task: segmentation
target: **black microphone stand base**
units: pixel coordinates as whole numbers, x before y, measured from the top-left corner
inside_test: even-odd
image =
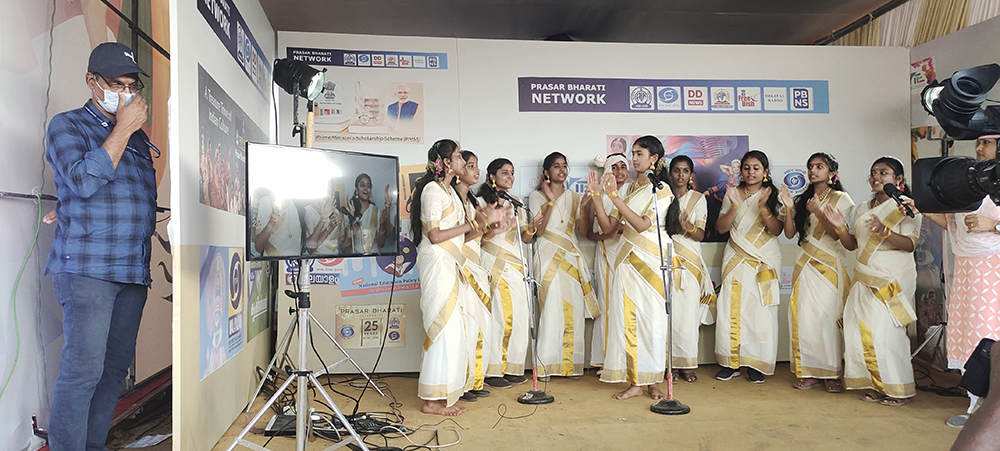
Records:
[[[533,405],[549,404],[554,402],[554,397],[541,390],[534,389],[529,391],[525,394],[518,397],[517,401],[522,404]]]
[[[651,405],[650,410],[655,413],[663,415],[682,415],[690,413],[691,408],[675,399],[662,399]]]

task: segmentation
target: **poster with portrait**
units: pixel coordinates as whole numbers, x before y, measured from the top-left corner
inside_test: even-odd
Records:
[[[199,125],[200,129],[199,144],[199,202],[213,208],[245,216],[246,154],[246,143],[266,141],[266,136],[206,71],[199,63]]]
[[[386,294],[419,291],[420,283],[416,267],[417,249],[409,238],[402,237],[399,242],[400,252],[396,255],[374,257],[317,259],[311,261],[309,268],[310,284],[315,285],[332,285],[340,287],[340,294],[343,299],[367,297]],[[298,272],[298,262],[287,259],[284,263],[284,285],[289,286],[293,285]]]
[[[425,104],[423,83],[408,81],[376,81],[340,76],[335,72],[328,72],[323,93],[314,101],[315,139],[317,143],[385,143],[422,144],[424,140],[424,114]]]
[[[665,155],[668,160],[678,155],[685,155],[691,158],[695,165],[694,188],[706,195],[708,203],[708,215],[705,242],[725,242],[729,235],[716,233],[714,226],[719,214],[726,189],[738,185],[740,181],[740,159],[749,149],[749,137],[744,135],[734,136],[686,136],[656,135],[664,145]],[[606,135],[607,154],[624,153],[630,162],[632,143],[641,135]],[[630,169],[630,181],[635,179],[634,169]]]
[[[244,341],[243,334],[245,287],[243,249],[217,246],[200,246],[200,333],[199,342],[201,379],[207,377],[243,349]]]

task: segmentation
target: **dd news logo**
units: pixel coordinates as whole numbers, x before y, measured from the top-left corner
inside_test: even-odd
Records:
[[[696,110],[708,111],[708,89],[705,87],[684,87],[684,105],[686,110]]]

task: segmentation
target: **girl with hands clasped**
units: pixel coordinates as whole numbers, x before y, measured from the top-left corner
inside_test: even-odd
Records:
[[[727,188],[716,227],[719,233],[731,233],[724,252],[723,281],[717,304],[719,318],[716,324],[716,358],[723,368],[715,377],[720,380],[728,380],[740,375],[740,367],[747,367],[747,379],[753,383],[764,383],[764,375],[772,375],[775,367],[778,335],[777,308],[779,301],[778,270],[782,261],[777,236],[782,230],[784,219],[779,213],[778,194],[771,180],[767,155],[758,150],[750,150],[740,160],[742,180],[738,186]]]
[[[417,267],[421,277],[421,293],[420,306],[426,335],[418,384],[418,396],[425,401],[422,412],[452,416],[461,414],[468,409],[453,404],[471,387],[470,357],[463,311],[470,308],[469,304],[479,302],[462,271],[465,261],[462,246],[468,234],[476,234],[487,226],[493,227],[500,219],[500,210],[477,210],[473,218],[467,218],[461,197],[452,186],[454,179],[464,174],[466,163],[456,142],[449,140],[439,140],[429,150],[426,172],[415,183],[411,214],[413,219],[411,223],[414,244],[418,246]]]
[[[843,249],[834,225],[829,222],[823,210],[828,206],[844,217],[850,217],[854,207],[853,201],[843,188],[838,175],[839,164],[833,156],[825,153],[814,153],[807,161],[807,173],[810,184],[807,190],[793,200],[788,186],[782,186],[780,197],[785,210],[784,229],[787,239],[797,235],[800,249],[793,274],[788,318],[791,335],[791,369],[799,380],[792,386],[797,389],[811,389],[822,385],[828,393],[838,393],[844,391],[840,380],[843,355],[843,339],[839,323],[843,314],[843,301],[847,292],[849,279],[843,261]]]
[[[916,394],[910,355],[910,343],[905,329],[915,318],[913,299],[916,282],[916,271],[912,253],[919,235],[921,217],[908,218],[884,192],[884,184],[894,183],[904,195],[909,195],[901,161],[892,157],[881,157],[874,162],[870,171],[869,182],[875,196],[857,208],[851,228],[847,229],[845,213],[828,204],[824,208],[828,222],[832,225],[842,244],[849,250],[857,249],[853,283],[850,288],[843,315],[845,347],[845,361],[844,384],[847,389],[872,389],[860,399],[869,402],[878,402],[889,407],[906,404]]]
[[[694,188],[694,162],[684,154],[672,158],[669,167],[670,185],[675,196],[667,211],[666,228],[674,243],[673,266],[685,268],[674,272],[673,297],[673,366],[678,376],[688,382],[694,382],[698,378],[693,370],[698,366],[699,330],[700,324],[712,324],[714,320],[711,308],[716,301],[713,283],[702,258],[700,241],[704,239],[708,211],[706,197]]]
[[[562,376],[577,378],[583,374],[585,347],[584,320],[600,315],[590,278],[590,272],[581,254],[576,234],[586,235],[585,222],[580,221],[581,197],[564,186],[569,173],[565,155],[554,151],[543,160],[543,180],[529,196],[528,209],[536,215],[522,235],[524,242],[530,242],[532,237],[536,237],[533,265],[535,277],[539,282],[539,300],[540,308],[537,345],[539,377]]]
[[[530,305],[524,282],[525,270],[522,266],[520,255],[521,238],[522,232],[515,229],[515,219],[511,204],[499,196],[513,188],[515,179],[514,168],[510,160],[500,157],[492,161],[487,167],[486,182],[480,186],[478,193],[487,208],[500,209],[503,213],[499,227],[490,229],[482,239],[482,265],[489,273],[492,326],[492,338],[489,351],[484,351],[485,373],[485,384],[498,389],[510,388],[512,384],[526,383],[527,379],[524,375],[529,336],[529,316],[528,309]],[[517,211],[523,230],[536,230],[537,224],[526,225],[526,216],[523,207]],[[520,202],[516,196],[509,196]]]
[[[512,220],[502,216],[494,223],[487,222],[479,229],[466,235],[462,251],[465,258],[465,264],[462,270],[474,295],[464,311],[466,320],[466,336],[470,360],[469,366],[472,389],[462,395],[462,400],[475,401],[477,397],[489,396],[490,392],[484,389],[484,383],[486,364],[491,359],[490,353],[496,348],[491,307],[489,276],[481,261],[481,240],[502,233],[511,228]],[[488,206],[470,192],[471,186],[479,183],[480,173],[477,156],[472,151],[462,151],[462,156],[465,161],[465,172],[456,178],[455,188],[461,198],[466,218],[470,221],[480,210],[494,210],[494,206]]]
[[[588,175],[589,196],[593,198],[604,196],[611,200],[614,207],[609,215],[603,208],[595,208],[597,222],[603,233],[614,232],[624,223],[620,249],[616,253],[609,297],[607,327],[608,327],[604,368],[600,377],[603,382],[615,383],[628,382],[628,388],[613,395],[614,399],[625,399],[642,395],[644,385],[652,399],[662,399],[665,395],[657,386],[663,379],[666,365],[667,325],[663,280],[660,268],[660,251],[657,234],[661,234],[664,243],[669,242],[666,232],[656,228],[653,201],[664,218],[673,199],[670,188],[666,186],[654,193],[645,173],[652,169],[658,182],[668,177],[662,142],[654,136],[643,136],[633,143],[632,164],[639,175],[636,182],[625,184],[620,193],[614,173],[605,173],[599,180],[595,171]]]
[[[606,214],[610,214],[614,208],[611,198],[596,196],[600,199],[584,200],[586,210],[581,219],[587,232],[587,238],[596,242],[596,251],[594,259],[595,287],[600,314],[595,320],[592,338],[591,366],[603,367],[607,334],[607,315],[613,271],[613,266],[620,245],[624,222],[608,233],[602,233],[599,225],[596,220],[596,208],[602,208]],[[614,175],[617,190],[621,190],[629,176],[628,161],[623,153],[615,153],[607,156],[600,155],[594,159],[595,164],[604,169],[604,174],[610,173]],[[617,137],[613,144],[618,143],[624,151],[624,140]]]

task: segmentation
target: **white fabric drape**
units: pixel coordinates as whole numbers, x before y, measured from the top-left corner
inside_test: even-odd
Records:
[[[879,35],[879,45],[886,46],[894,46],[911,47],[913,42],[914,35],[920,4],[920,0],[914,0],[905,3],[890,11],[881,17]]]
[[[970,0],[968,9],[969,13],[968,24],[970,26],[1000,15],[1000,0]]]

